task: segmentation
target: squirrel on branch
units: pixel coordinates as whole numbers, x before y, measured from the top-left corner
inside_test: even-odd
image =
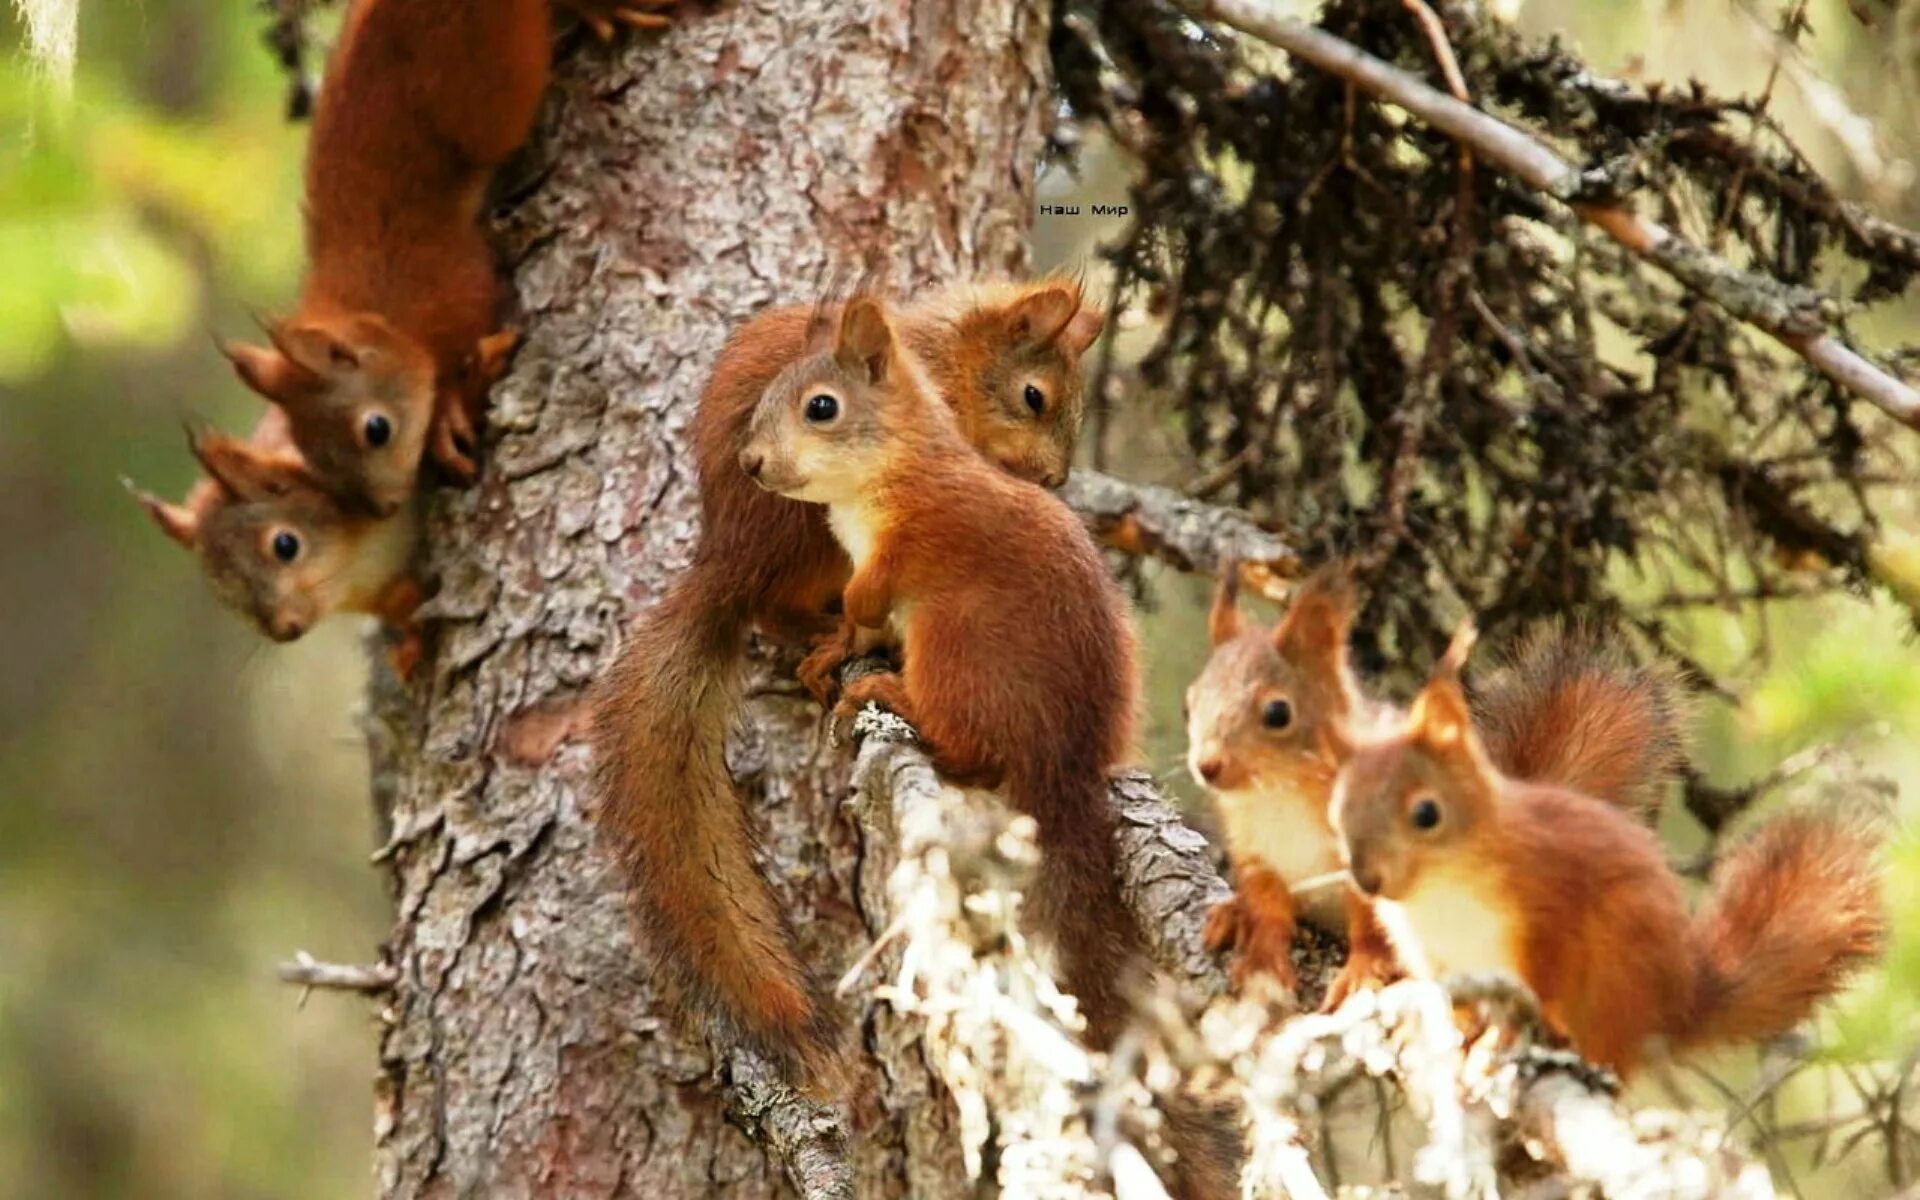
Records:
[[[560,2],[605,36],[616,23],[653,28],[660,0],[358,0],[349,11],[319,94],[306,160],[305,223],[308,270],[294,313],[267,326],[269,346],[227,342],[222,348],[245,384],[286,411],[293,439],[313,476],[347,505],[375,516],[393,515],[412,493],[426,451],[457,480],[472,480],[475,428],[486,391],[504,370],[519,335],[501,327],[505,293],[480,217],[490,178],[531,133],[550,74],[553,2]]]
[[[1685,893],[1652,829],[1621,807],[1559,785],[1516,780],[1501,770],[1479,730],[1458,675],[1473,639],[1470,626],[1462,631],[1402,720],[1358,738],[1334,786],[1333,815],[1351,878],[1369,896],[1403,966],[1418,977],[1497,971],[1519,979],[1538,997],[1544,1019],[1584,1057],[1627,1077],[1652,1054],[1764,1039],[1789,1030],[1877,954],[1885,934],[1874,837],[1858,820],[1801,810],[1768,822],[1720,860],[1706,903],[1689,918]]]
[[[818,351],[817,337],[840,317],[835,305],[769,309],[740,327],[721,351],[693,421],[703,520],[695,559],[659,603],[644,613],[597,689],[594,718],[598,825],[635,896],[635,907],[669,997],[692,1024],[758,1049],[793,1075],[827,1087],[842,1074],[841,1029],[826,993],[796,953],[790,928],[756,866],[747,808],[725,768],[725,740],[739,710],[747,633],[751,628],[802,645],[831,632],[853,566],[829,527],[826,508],[765,491],[741,467],[750,425],[768,387]],[[1034,481],[1059,482],[1070,467],[1082,407],[1080,361],[1105,321],[1070,280],[961,285],[935,290],[898,311],[896,336],[926,371],[967,442],[1005,470]],[[824,689],[832,659],[812,657],[806,678],[816,691]]]
[[[1355,609],[1351,585],[1339,565],[1324,568],[1298,585],[1278,626],[1268,631],[1245,620],[1238,606],[1239,568],[1229,562],[1217,586],[1209,616],[1210,657],[1186,695],[1190,771],[1215,797],[1233,865],[1236,894],[1213,911],[1205,934],[1211,950],[1233,953],[1235,978],[1269,973],[1290,989],[1298,987],[1289,954],[1298,917],[1335,932],[1345,923],[1350,955],[1323,1002],[1331,1010],[1357,989],[1395,975],[1394,955],[1366,897],[1350,887],[1323,886],[1297,897],[1293,888],[1340,873],[1339,843],[1329,812],[1333,784],[1353,732],[1394,720],[1395,710],[1364,695],[1350,664],[1348,646]],[[1514,657],[1475,689],[1474,712],[1485,731],[1490,759],[1512,775],[1572,788],[1636,811],[1654,812],[1681,759],[1678,683],[1671,670],[1637,665],[1614,643],[1554,624],[1535,629]]]
[[[1144,967],[1142,941],[1118,893],[1108,795],[1109,769],[1133,753],[1139,684],[1134,637],[1125,601],[1087,530],[1066,506],[1042,488],[997,469],[976,453],[878,301],[860,295],[844,306],[830,335],[765,391],[740,456],[741,469],[770,493],[827,507],[828,523],[853,562],[842,623],[850,629],[891,629],[902,647],[903,671],[864,675],[847,686],[835,710],[847,716],[870,700],[906,719],[919,733],[938,772],[957,784],[1002,790],[1012,808],[1035,819],[1043,862],[1025,911],[1052,944],[1065,985],[1081,1002],[1093,1045],[1109,1046],[1130,1013],[1124,990]]]

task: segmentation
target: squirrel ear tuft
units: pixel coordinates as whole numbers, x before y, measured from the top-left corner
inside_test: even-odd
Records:
[[[1299,585],[1274,635],[1274,646],[1281,656],[1301,669],[1321,674],[1336,674],[1344,669],[1355,605],[1352,589],[1344,571],[1336,566],[1321,569]]]
[[[892,331],[880,303],[872,298],[861,296],[850,301],[843,310],[835,346],[835,362],[843,368],[858,373],[870,383],[877,384],[885,381],[890,371],[893,352]]]
[[[1240,576],[1239,560],[1229,558],[1223,565],[1214,593],[1208,620],[1210,646],[1217,647],[1238,635],[1243,625],[1237,601]]]
[[[193,510],[166,502],[150,493],[135,488],[130,481],[123,479],[123,483],[161,531],[170,539],[188,550],[194,550],[198,548],[199,518]]]
[[[1078,288],[1070,283],[1055,281],[1022,295],[1007,311],[1016,339],[1023,343],[1038,347],[1050,346],[1065,333],[1079,311],[1080,299]]]

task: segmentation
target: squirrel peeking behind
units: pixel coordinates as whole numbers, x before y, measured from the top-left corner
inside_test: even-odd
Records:
[[[1855,819],[1798,811],[1770,821],[1722,857],[1705,903],[1689,918],[1685,894],[1654,831],[1621,807],[1559,785],[1515,780],[1496,764],[1470,710],[1458,674],[1474,638],[1464,628],[1402,720],[1357,741],[1334,787],[1333,814],[1352,879],[1369,896],[1402,964],[1417,977],[1438,978],[1457,973],[1503,973],[1522,981],[1538,999],[1544,1019],[1584,1057],[1626,1076],[1653,1054],[1765,1039],[1790,1030],[1877,953],[1885,933],[1873,835]]]
[[[1397,974],[1394,954],[1365,896],[1351,887],[1321,886],[1343,870],[1330,808],[1334,782],[1353,740],[1398,718],[1392,707],[1365,696],[1350,665],[1348,645],[1355,612],[1352,587],[1339,564],[1322,569],[1297,587],[1279,624],[1270,631],[1247,622],[1238,606],[1239,567],[1229,562],[1218,583],[1209,617],[1211,655],[1186,695],[1190,771],[1215,797],[1235,876],[1235,895],[1212,912],[1205,935],[1210,950],[1232,953],[1235,980],[1269,973],[1290,990],[1298,986],[1289,954],[1298,917],[1348,936],[1348,960],[1327,993],[1323,1007],[1335,1008],[1356,989],[1384,981]],[[1680,760],[1681,743],[1677,681],[1669,670],[1637,665],[1619,647],[1588,634],[1549,624],[1532,632],[1512,659],[1475,687],[1474,707],[1492,761],[1510,774],[1573,788],[1637,812],[1653,814]]]
[[[759,1049],[793,1076],[824,1088],[840,1076],[843,1031],[826,993],[797,955],[791,929],[755,864],[747,807],[726,769],[725,742],[740,705],[748,630],[803,645],[832,632],[853,565],[831,531],[825,508],[776,495],[757,484],[740,463],[756,412],[770,386],[832,336],[838,305],[776,307],[736,329],[717,359],[693,422],[703,521],[693,561],[660,602],[642,614],[597,689],[593,724],[597,777],[596,821],[632,890],[635,909],[667,994],[688,1024]],[[1045,279],[1031,282],[962,284],[930,290],[896,311],[893,333],[931,379],[950,425],[1003,469],[1038,482],[1062,480],[1070,465],[1082,409],[1080,360],[1105,323],[1071,280]],[[824,692],[831,660],[814,657],[808,686]]]
[[[314,478],[348,506],[376,516],[392,515],[410,498],[424,452],[460,482],[474,478],[475,429],[487,389],[504,370],[518,335],[501,327],[505,293],[480,216],[490,178],[531,133],[549,74],[552,26],[550,0],[357,0],[349,12],[319,93],[307,154],[304,212],[308,270],[294,313],[268,325],[269,346],[228,343],[222,348],[245,384],[286,411],[294,441]],[[618,22],[645,28],[660,24],[655,0],[563,0],[603,36]]]
[[[411,569],[418,536],[417,508],[409,503],[392,517],[376,518],[347,510],[314,480],[288,439],[284,416],[276,408],[264,415],[251,440],[245,441],[205,429],[192,432],[188,445],[204,473],[179,506],[138,491],[134,494],[164,534],[195,554],[221,602],[250,620],[266,636],[281,643],[297,639],[323,619],[339,611],[375,615],[399,636],[389,653],[402,678],[409,676],[422,651],[413,617],[423,593]]]

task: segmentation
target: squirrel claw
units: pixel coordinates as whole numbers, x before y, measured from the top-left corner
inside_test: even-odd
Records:
[[[463,485],[470,485],[478,476],[478,465],[470,451],[474,443],[475,432],[471,422],[460,408],[455,406],[447,409],[436,422],[432,432],[431,451],[435,460],[450,476]]]

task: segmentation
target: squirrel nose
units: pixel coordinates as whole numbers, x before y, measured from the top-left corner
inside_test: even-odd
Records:
[[[1219,756],[1211,755],[1198,760],[1195,765],[1196,772],[1208,783],[1216,782],[1224,768],[1224,763]]]
[[[757,479],[760,475],[764,465],[764,457],[760,452],[745,450],[739,454],[739,463],[742,469],[749,477]]]
[[[1370,896],[1377,896],[1380,892],[1384,881],[1378,868],[1368,864],[1356,864],[1350,866],[1350,873],[1355,884],[1362,892]]]
[[[274,620],[271,632],[278,641],[292,641],[303,635],[306,630],[306,622],[296,617],[282,617]]]

